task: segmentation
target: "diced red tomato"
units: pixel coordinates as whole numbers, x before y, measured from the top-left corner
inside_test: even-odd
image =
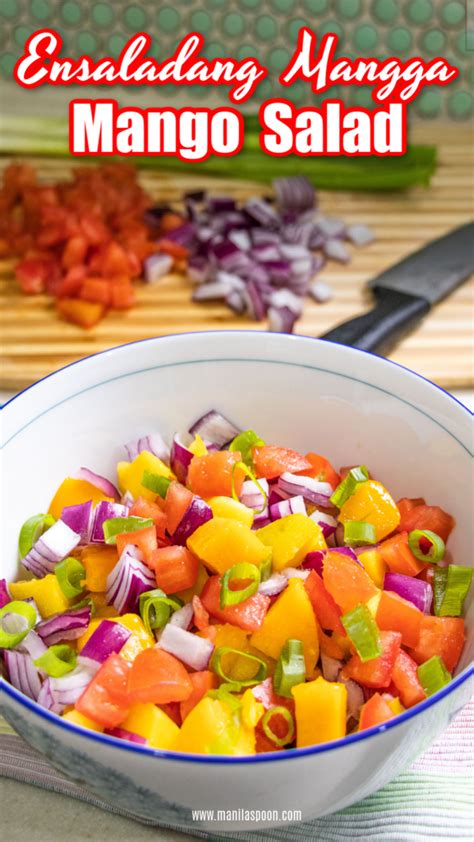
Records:
[[[323,576],[323,583],[328,592],[344,614],[351,610],[361,603],[366,603],[369,599],[377,594],[378,590],[371,578],[359,564],[345,554],[334,551],[327,553],[324,559]]]
[[[295,473],[304,471],[312,468],[311,462],[305,457],[293,450],[276,446],[265,446],[253,448],[253,463],[257,478],[273,479],[286,472]]]
[[[199,571],[199,560],[188,548],[180,546],[172,546],[156,549],[147,559],[150,566],[155,572],[157,585],[169,595],[193,587],[196,582]]]
[[[135,516],[154,520],[156,532],[159,538],[164,537],[167,524],[167,519],[165,514],[159,504],[145,499],[140,496],[132,505],[129,512],[129,516]]]
[[[377,658],[364,662],[361,661],[359,655],[355,654],[344,667],[344,673],[361,685],[371,688],[387,688],[392,680],[393,667],[400,651],[401,639],[401,634],[398,632],[386,631],[380,631],[380,638],[382,649],[382,654]]]
[[[404,599],[397,594],[389,591],[382,591],[376,614],[376,623],[380,629],[390,631],[399,631],[402,635],[402,644],[408,646],[416,646],[420,636],[420,632],[423,615],[421,611],[411,602]]]
[[[111,302],[111,290],[110,286],[106,280],[99,278],[86,278],[82,283],[80,287],[80,298],[87,301],[98,302],[104,305],[104,307],[108,307]]]
[[[429,530],[440,536],[445,543],[448,540],[449,536],[455,525],[455,519],[438,506],[419,505],[414,507],[405,514],[398,528],[401,531],[411,532],[413,530]]]
[[[155,526],[151,526],[143,529],[128,533],[119,534],[116,539],[117,549],[120,557],[125,547],[130,544],[138,547],[143,554],[146,561],[151,565],[154,552],[157,551],[157,536]]]
[[[186,670],[182,663],[169,653],[157,647],[153,647],[144,650],[138,654],[133,662],[128,676],[127,691],[133,702],[152,702],[156,704],[162,704],[172,702],[181,702],[189,698],[193,690],[193,686]]]
[[[104,314],[104,308],[102,304],[98,303],[69,298],[62,298],[57,301],[57,309],[60,315],[66,319],[82,327],[90,328],[99,322]]]
[[[192,692],[188,699],[180,703],[180,713],[183,721],[191,711],[208,691],[217,687],[217,676],[212,672],[207,670],[189,674],[189,679],[193,688]]]
[[[37,259],[26,259],[18,263],[15,269],[15,277],[23,292],[27,294],[38,294],[44,292],[46,288],[47,268],[44,261]]]
[[[127,683],[131,666],[130,662],[126,661],[117,654],[112,654],[103,664],[84,691],[76,703],[75,707],[79,712],[93,721],[107,728],[113,728],[119,726],[126,717],[131,703],[127,691]]]
[[[136,302],[136,293],[131,284],[117,283],[111,283],[111,305],[112,309],[125,310],[132,308]]]
[[[302,475],[309,476],[319,481],[329,483],[334,490],[340,482],[340,476],[335,470],[329,461],[323,456],[310,452],[305,455],[305,459],[311,464],[311,467],[297,472],[295,472]]]
[[[318,634],[320,651],[327,656],[338,660],[342,660],[346,657],[347,651],[347,646],[342,645],[343,639],[347,644],[347,635],[345,639],[341,635],[333,634],[331,635],[324,632],[322,628],[318,625]]]
[[[86,238],[81,236],[75,236],[68,240],[65,245],[61,259],[61,264],[66,270],[78,265],[84,264],[89,246],[89,244]]]
[[[316,618],[323,629],[334,631],[345,636],[345,631],[340,619],[341,612],[334,600],[325,587],[323,581],[316,571],[312,571],[305,582],[305,587],[311,602]]]
[[[182,719],[180,710],[181,702],[170,702],[170,703],[158,705],[158,707],[164,711],[172,720],[180,728],[182,724]]]
[[[423,562],[418,560],[413,554],[408,544],[408,536],[407,532],[401,532],[382,542],[378,548],[382,559],[392,573],[400,573],[409,576],[416,576],[425,566]]]
[[[416,646],[410,650],[410,654],[419,665],[435,655],[441,657],[448,671],[452,673],[457,665],[463,649],[465,637],[464,618],[440,617],[424,615],[422,620],[419,640]]]
[[[401,702],[405,707],[411,707],[427,697],[418,678],[417,667],[417,663],[402,649],[401,649],[395,662],[392,673],[392,680],[393,684],[396,689],[396,694],[399,695]]]
[[[179,482],[172,482],[169,486],[165,498],[164,509],[167,519],[167,528],[170,535],[173,535],[185,514],[191,504],[193,496],[192,492]]]
[[[387,701],[378,693],[374,693],[371,697],[362,707],[360,712],[359,727],[359,731],[374,727],[392,718],[394,714]]]
[[[229,623],[248,631],[257,631],[261,626],[270,604],[270,598],[261,594],[257,593],[240,603],[222,608],[220,606],[220,594],[221,586],[220,577],[216,575],[209,578],[204,586],[201,596],[202,603],[211,616],[224,623]]]
[[[399,510],[401,520],[397,531],[407,531],[403,525],[405,517],[416,507],[423,505],[425,505],[425,498],[402,498],[397,502],[397,506]]]
[[[194,595],[192,599],[192,604],[194,615],[193,621],[195,626],[198,630],[202,630],[209,626],[209,613],[205,608],[199,596]]]
[[[211,452],[203,456],[194,456],[189,466],[187,480],[189,486],[194,493],[206,499],[216,496],[232,496],[232,491],[239,495],[244,481],[245,475],[241,468],[235,468],[236,463],[241,462],[241,453],[224,451]]]

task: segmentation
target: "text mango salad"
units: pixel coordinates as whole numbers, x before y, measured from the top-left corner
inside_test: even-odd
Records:
[[[127,460],[117,464],[118,486],[85,467],[61,483],[46,514],[33,515],[23,524],[19,539],[20,562],[32,578],[0,585],[0,639],[7,676],[13,686],[67,722],[156,749],[203,754],[244,755],[312,746],[384,723],[446,686],[460,658],[464,643],[463,603],[470,587],[472,570],[448,562],[444,547],[456,522],[449,514],[419,498],[394,501],[387,489],[362,465],[335,470],[325,457],[267,444],[252,430],[241,431],[214,409],[191,426],[186,444],[176,435],[169,450],[158,432],[126,445]]]

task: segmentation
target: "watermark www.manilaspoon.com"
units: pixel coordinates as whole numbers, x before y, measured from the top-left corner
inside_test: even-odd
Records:
[[[298,822],[302,820],[302,814],[301,810],[265,810],[238,808],[239,809],[199,810],[192,810],[192,817],[194,821],[205,822],[243,822],[256,823],[272,821],[273,822],[283,822],[287,823]]]

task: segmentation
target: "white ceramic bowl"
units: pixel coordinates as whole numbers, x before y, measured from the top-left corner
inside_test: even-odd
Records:
[[[159,429],[165,438],[214,406],[245,428],[253,427],[268,441],[329,455],[335,465],[366,463],[396,496],[423,496],[454,514],[458,523],[449,544],[455,560],[472,565],[471,414],[441,389],[407,370],[375,356],[313,339],[252,332],[217,332],[166,337],[123,346],[74,364],[39,382],[8,404],[2,413],[4,442],[2,555],[7,579],[18,577],[16,545],[19,528],[28,515],[44,510],[61,479],[83,465],[113,477],[116,462],[123,457],[121,443]],[[2,712],[20,734],[73,780],[139,814],[175,825],[179,829],[245,830],[253,826],[245,821],[192,821],[191,809],[281,811],[259,822],[259,828],[285,823],[284,810],[301,810],[304,820],[330,813],[362,799],[398,775],[431,743],[468,699],[474,625],[471,606],[468,616],[468,641],[455,679],[448,687],[391,722],[333,743],[311,748],[247,758],[202,757],[155,751],[81,729],[64,722],[4,683],[2,690]]]

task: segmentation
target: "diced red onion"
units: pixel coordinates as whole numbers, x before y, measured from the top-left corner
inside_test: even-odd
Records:
[[[111,503],[106,501],[102,501],[96,506],[90,538],[91,542],[96,543],[103,543],[105,540],[103,530],[103,525],[106,520],[121,517],[126,517],[129,511],[128,507],[122,504],[116,503]]]
[[[184,630],[188,630],[191,626],[194,613],[193,607],[191,602],[184,604],[184,606],[173,613],[169,621],[173,625],[174,625]]]
[[[108,658],[111,653],[119,653],[131,635],[131,631],[123,626],[119,623],[104,619],[100,623],[93,633],[88,639],[81,651],[82,656],[96,661],[102,663]]]
[[[0,579],[0,608],[3,608],[7,604],[12,601],[11,597],[9,594],[6,581],[5,579]]]
[[[265,496],[254,481],[250,479],[244,481],[240,495],[240,502],[247,507],[256,510],[260,510],[265,502]],[[258,480],[259,485],[268,497],[269,489],[268,481],[263,478]]]
[[[270,299],[271,306],[278,309],[281,308],[288,308],[294,312],[298,316],[302,314],[303,304],[301,298],[293,293],[291,290],[285,289],[280,289],[272,293]]]
[[[211,196],[207,199],[206,206],[207,211],[212,215],[216,215],[234,211],[236,208],[236,202],[234,198],[225,196],[215,195],[217,196]]]
[[[243,292],[236,290],[232,290],[226,297],[226,302],[232,311],[239,315],[243,314],[247,308],[247,303],[244,297]]]
[[[35,660],[40,657],[46,652],[48,648],[41,637],[32,629],[27,635],[15,648],[19,651],[28,653],[34,661]]]
[[[286,567],[281,572],[285,577],[288,580],[295,578],[306,580],[310,574],[310,570],[292,567]]]
[[[173,472],[176,476],[179,482],[185,483],[187,477],[188,469],[194,455],[180,440],[178,434],[174,435],[172,444],[170,458],[170,465]]]
[[[221,449],[228,444],[242,431],[216,410],[211,410],[196,421],[189,429],[189,433],[194,436],[198,435],[205,440],[211,442]]]
[[[263,510],[256,513],[254,517],[253,525],[252,525],[254,529],[258,529],[262,528],[272,522],[270,516],[269,512],[269,508],[267,505]]]
[[[169,255],[162,252],[155,252],[146,258],[143,263],[143,276],[145,281],[149,283],[154,283],[170,272],[173,265],[173,258]]]
[[[122,728],[118,727],[111,729],[104,729],[104,733],[115,738],[132,742],[141,745],[147,745],[147,740],[142,736],[134,733]]]
[[[61,703],[56,702],[52,692],[52,680],[49,676],[42,684],[37,700],[40,705],[54,713],[61,714],[66,706],[66,703]]]
[[[316,522],[321,527],[324,537],[326,538],[333,534],[336,530],[337,526],[337,520],[329,514],[316,510],[309,517]]]
[[[269,597],[275,596],[283,591],[288,586],[288,578],[282,573],[275,572],[268,579],[260,583],[258,588],[258,592]]]
[[[328,239],[324,242],[323,249],[326,256],[330,259],[343,263],[348,263],[350,260],[350,254],[346,246],[341,240],[333,238],[334,239]]]
[[[303,496],[299,495],[297,496],[288,498],[270,506],[270,516],[273,521],[289,515],[298,513],[302,514],[306,514],[306,508]]]
[[[210,274],[210,266],[207,258],[202,255],[197,254],[189,257],[187,267],[187,275],[190,281],[195,284],[202,284],[209,280]]]
[[[365,701],[364,692],[361,686],[352,679],[345,678],[343,674],[339,676],[338,680],[346,686],[347,694],[347,705],[346,716],[347,720],[352,719],[358,720],[361,708]]]
[[[310,571],[312,570],[316,571],[318,575],[322,576],[323,570],[323,565],[326,551],[314,551],[307,554],[302,564],[302,568]]]
[[[185,546],[188,539],[194,532],[197,529],[213,517],[212,509],[200,496],[194,495],[189,506],[178,525],[172,536],[173,543],[178,545]]]
[[[363,566],[359,560],[356,553],[352,548],[348,547],[337,546],[332,549],[331,552],[336,552],[345,555],[355,561],[361,566]]]
[[[284,177],[275,179],[273,183],[279,205],[286,210],[290,210],[303,211],[314,208],[316,203],[316,193],[314,188],[310,181],[303,176],[294,176],[290,177]]]
[[[128,460],[133,461],[138,455],[144,451],[150,452],[155,456],[168,465],[170,456],[169,449],[160,433],[157,432],[141,437],[137,440],[131,441],[125,445]]]
[[[335,218],[325,217],[321,215],[317,218],[316,223],[318,228],[325,240],[330,239],[339,239],[345,237],[346,229],[344,222],[342,220]]]
[[[286,497],[298,495],[302,495],[304,499],[311,503],[324,506],[329,504],[329,499],[333,492],[332,486],[329,483],[321,482],[311,477],[295,475],[285,471],[279,478],[276,486],[278,493]]]
[[[90,622],[91,616],[91,607],[87,605],[75,609],[73,608],[68,611],[61,614],[57,614],[44,620],[36,626],[36,631],[47,646],[53,645],[63,640],[72,640],[80,637],[87,628]]]
[[[200,285],[193,291],[192,300],[196,302],[226,299],[229,294],[235,289],[228,281],[214,281],[209,283]]]
[[[166,239],[187,247],[191,245],[196,236],[196,229],[194,224],[186,220],[182,225],[172,229],[172,230],[166,232]]]
[[[342,661],[321,653],[321,664],[323,676],[325,680],[329,681],[334,682],[338,680],[339,673],[343,665]]]
[[[140,594],[155,587],[155,578],[147,566],[132,554],[131,548],[128,544],[124,549],[117,563],[110,573],[107,579],[106,599],[108,604],[112,604],[119,614],[137,611]]]
[[[267,314],[268,318],[269,329],[271,332],[284,333],[292,333],[297,317],[292,309],[285,307],[281,308],[269,307]]]
[[[111,497],[117,500],[120,498],[119,490],[106,478],[96,473],[85,467],[81,467],[77,473],[77,478],[85,481],[93,485],[101,491],[107,496]]]
[[[316,281],[311,284],[309,288],[309,292],[312,298],[319,303],[325,303],[333,298],[333,291],[331,287],[327,284],[322,281]]]
[[[57,563],[67,557],[80,542],[81,536],[75,532],[61,520],[57,520],[47,531],[43,533],[26,556],[22,560],[22,564],[38,578],[42,578],[53,571]]]
[[[364,246],[370,243],[374,240],[374,233],[366,224],[354,224],[347,227],[346,231],[346,235],[349,240],[357,246]]]
[[[127,510],[131,508],[131,507],[134,503],[134,498],[130,491],[128,489],[122,496],[120,503],[127,508]]]
[[[245,289],[242,293],[246,307],[246,311],[249,317],[257,321],[261,321],[264,317],[266,312],[266,306],[263,297],[259,288],[253,281],[249,281]]]
[[[17,689],[24,694],[34,700],[38,700],[41,688],[41,683],[38,669],[36,668],[30,655],[14,650],[5,649],[3,653],[10,683]]]
[[[61,513],[61,520],[65,523],[75,532],[80,535],[80,544],[87,544],[90,540],[93,512],[92,500],[75,505],[64,507]]]
[[[175,625],[168,623],[163,630],[157,645],[161,648],[173,655],[190,667],[198,671],[206,670],[211,656],[215,646],[207,639],[198,636]]]
[[[61,677],[49,679],[50,684],[49,689],[55,704],[61,706],[74,705],[80,697],[100,667],[100,663],[94,662],[91,668],[89,660],[79,656],[77,665],[74,670]]]
[[[235,245],[242,251],[250,251],[252,244],[250,234],[245,230],[238,229],[234,229],[229,231],[227,235],[229,240]]]
[[[425,614],[429,614],[431,609],[433,594],[432,586],[423,580],[397,573],[386,573],[384,579],[384,590],[391,591],[397,594],[401,597],[411,602]]]
[[[266,228],[279,227],[280,219],[278,212],[271,204],[263,199],[257,197],[253,197],[245,202],[244,209],[247,215],[254,221]]]

